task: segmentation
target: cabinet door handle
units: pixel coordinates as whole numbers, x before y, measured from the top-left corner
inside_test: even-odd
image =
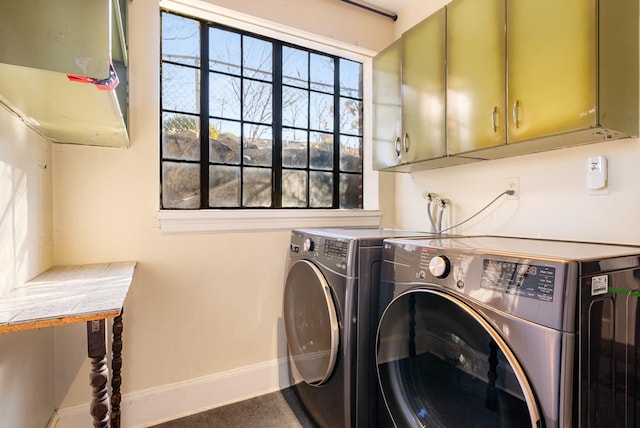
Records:
[[[402,142],[400,137],[398,135],[395,140],[395,152],[397,157],[400,157],[402,149]]]
[[[517,128],[519,128],[520,122],[519,112],[520,110],[520,101],[516,100],[513,106],[512,114],[513,116],[513,120],[516,127]]]
[[[408,153],[410,146],[410,139],[408,133],[405,133],[403,137],[403,145],[404,151]]]
[[[492,129],[494,133],[497,132],[498,120],[498,107],[496,106],[495,105],[491,115],[491,123]]]

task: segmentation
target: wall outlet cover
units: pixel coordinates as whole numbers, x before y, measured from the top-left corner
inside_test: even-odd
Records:
[[[601,156],[588,157],[585,165],[586,171],[586,188],[590,190],[596,190],[605,188],[607,185],[607,158]]]

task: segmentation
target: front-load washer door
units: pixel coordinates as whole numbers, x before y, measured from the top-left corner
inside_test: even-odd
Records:
[[[327,381],[333,371],[338,354],[339,340],[338,320],[335,306],[328,283],[320,270],[312,263],[306,260],[298,260],[291,265],[286,277],[284,300],[284,319],[289,353],[296,368],[306,383],[316,386],[321,385]]]
[[[397,427],[459,428],[464,427],[538,427],[541,423],[536,399],[523,370],[503,339],[480,315],[462,301],[438,290],[422,289],[402,294],[392,301],[382,315],[377,336],[377,367],[380,386],[389,412]]]

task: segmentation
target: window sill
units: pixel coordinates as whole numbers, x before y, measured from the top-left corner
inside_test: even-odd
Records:
[[[321,227],[380,227],[382,212],[378,210],[160,210],[157,215],[162,233],[170,234],[206,233],[217,232],[241,232],[290,230],[296,228]]]

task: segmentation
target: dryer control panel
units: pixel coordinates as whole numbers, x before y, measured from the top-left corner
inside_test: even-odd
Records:
[[[313,260],[321,265],[341,274],[346,274],[350,267],[349,260],[349,252],[351,251],[350,240],[318,235],[293,232],[290,244],[290,258],[298,259],[302,258],[306,259]]]
[[[328,258],[340,260],[346,260],[348,253],[348,242],[344,241],[329,239],[325,239],[323,249],[323,255]]]

